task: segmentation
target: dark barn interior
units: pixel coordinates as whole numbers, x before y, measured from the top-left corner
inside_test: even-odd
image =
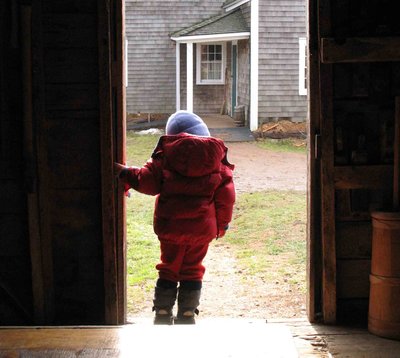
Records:
[[[114,325],[126,323],[125,298],[124,227],[125,214],[122,188],[117,187],[112,170],[113,161],[124,161],[125,114],[123,40],[124,0],[4,0],[0,5],[0,326],[62,325]],[[399,139],[395,134],[400,122],[400,28],[394,0],[349,1],[309,0],[307,4],[309,18],[308,61],[309,88],[308,203],[308,319],[312,322],[335,324],[345,322],[360,323],[367,328],[369,302],[373,230],[371,210],[397,211]],[[400,319],[396,301],[387,307],[397,318],[394,335],[400,336]],[[397,259],[382,256],[381,261]]]
[[[123,160],[123,150],[117,143],[123,143],[123,92],[121,60],[122,12],[121,2],[95,1],[2,1],[0,6],[1,34],[1,77],[0,178],[1,182],[0,219],[1,226],[0,273],[0,325],[60,324],[98,324],[123,322],[123,300],[117,290],[124,290],[123,284],[117,285],[117,278],[124,265],[117,260],[118,212],[118,196],[115,192],[112,165],[114,160]]]

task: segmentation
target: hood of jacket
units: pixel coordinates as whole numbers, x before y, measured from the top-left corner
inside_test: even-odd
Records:
[[[233,170],[233,166],[227,160],[227,149],[222,140],[212,137],[202,137],[183,133],[176,135],[166,135],[161,137],[153,153],[152,157],[154,158],[162,156],[166,162],[166,165],[180,174],[187,177],[197,177],[206,175],[220,171],[221,163],[226,165]]]

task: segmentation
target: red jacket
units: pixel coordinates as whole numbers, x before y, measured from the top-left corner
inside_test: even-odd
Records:
[[[232,176],[233,166],[227,160],[227,149],[222,140],[211,137],[200,137],[184,133],[177,135],[167,135],[161,137],[149,161],[141,168],[132,167],[128,169],[124,181],[132,188],[139,192],[150,195],[157,195],[154,214],[154,230],[161,241],[181,244],[206,243],[217,237],[218,229],[224,229],[231,222],[233,206],[235,199],[235,191]]]

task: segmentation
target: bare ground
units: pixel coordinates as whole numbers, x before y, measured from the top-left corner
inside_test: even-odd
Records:
[[[284,279],[280,281],[268,281],[262,274],[249,276],[242,271],[235,259],[235,253],[229,242],[229,233],[225,238],[212,242],[207,256],[204,262],[207,269],[204,280],[200,309],[201,317],[234,317],[259,318],[263,319],[305,317],[305,294],[292,286]],[[247,143],[228,143],[229,150],[228,154],[230,163],[235,164],[234,178],[237,192],[251,192],[269,189],[306,191],[306,158],[305,154],[272,152],[258,148],[254,142]],[[128,318],[131,321],[152,316],[152,292],[145,301],[136,305],[134,313]]]

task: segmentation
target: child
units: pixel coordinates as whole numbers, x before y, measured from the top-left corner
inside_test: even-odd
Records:
[[[160,240],[161,262],[156,266],[159,276],[156,286],[153,300],[155,313],[154,324],[194,324],[199,302],[205,268],[202,263],[211,241],[224,236],[231,220],[235,194],[232,173],[234,166],[227,162],[227,149],[222,140],[211,137],[207,126],[198,115],[186,111],[177,111],[167,120],[166,135],[161,136],[151,158],[142,168],[134,167],[129,168],[116,163],[115,171],[127,189],[132,188],[139,192],[150,195],[156,195],[154,218],[154,230]],[[174,322],[172,311],[176,298],[178,302],[178,311]]]

